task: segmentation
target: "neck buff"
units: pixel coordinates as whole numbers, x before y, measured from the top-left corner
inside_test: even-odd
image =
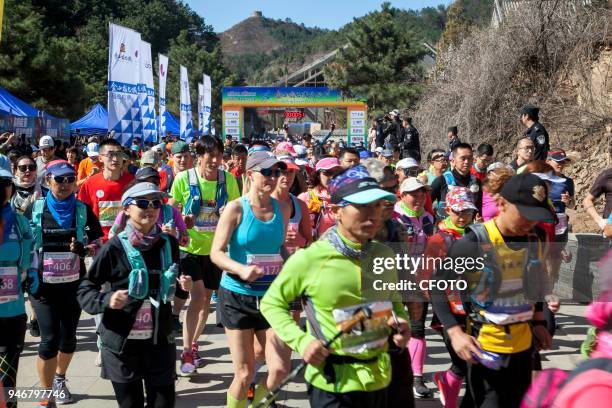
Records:
[[[421,210],[416,211],[412,210],[406,206],[407,205],[403,202],[402,201],[400,205],[402,209],[403,210],[404,210],[409,217],[419,218],[424,212],[424,208],[419,209]]]
[[[48,191],[46,197],[47,207],[55,220],[61,228],[66,229],[71,228],[76,208],[76,196],[72,194],[64,200],[57,200],[50,190]]]
[[[15,215],[12,208],[8,202],[0,211],[0,245],[8,239],[11,232],[14,221]]]
[[[360,259],[365,257],[368,251],[370,245],[369,241],[364,247],[358,244],[351,243],[339,233],[337,226],[333,226],[322,235],[320,239],[327,241],[340,253],[348,258],[355,259]]]
[[[451,217],[448,217],[444,219],[444,225],[446,229],[455,231],[458,233],[463,236],[465,232],[465,228],[462,228],[457,226],[453,224],[450,218]]]
[[[139,231],[133,226],[132,222],[128,220],[124,230],[128,238],[128,240],[133,247],[141,251],[145,251],[150,250],[155,243],[160,239],[161,235],[161,231],[156,223],[151,230],[146,235]]]

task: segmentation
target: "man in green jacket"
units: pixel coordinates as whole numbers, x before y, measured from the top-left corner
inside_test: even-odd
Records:
[[[305,374],[311,406],[342,407],[386,407],[387,386],[391,380],[391,366],[387,348],[389,334],[394,328],[393,343],[404,349],[409,337],[409,328],[406,314],[399,297],[391,303],[389,293],[376,295],[372,289],[373,281],[396,282],[397,275],[394,267],[374,272],[368,261],[372,257],[394,258],[395,254],[390,248],[371,240],[380,227],[384,200],[395,201],[395,195],[381,189],[363,166],[357,166],[346,170],[331,181],[329,189],[336,225],[328,230],[319,240],[306,249],[298,251],[288,259],[282,270],[261,301],[261,311],[279,337],[293,349],[300,353],[309,365]],[[373,316],[357,330],[344,335],[327,350],[323,343],[338,333],[337,325],[348,319],[363,306],[369,307]],[[290,316],[289,303],[302,295],[307,296],[306,308],[308,319],[308,332],[303,332]]]

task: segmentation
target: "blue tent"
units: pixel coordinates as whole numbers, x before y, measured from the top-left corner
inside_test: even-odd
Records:
[[[180,124],[176,119],[170,112],[166,110],[164,113],[165,120],[166,132],[170,131],[171,132],[173,136],[175,136],[179,137],[180,135]],[[159,124],[158,122],[158,129],[160,129]],[[165,136],[165,132],[161,137]],[[157,119],[158,119],[159,122],[159,116]]]
[[[21,100],[13,95],[4,88],[0,86],[0,115],[11,115],[19,117],[38,117],[40,111]],[[45,118],[54,119],[56,118],[45,113]]]
[[[100,134],[104,135],[107,133],[108,123],[108,113],[102,105],[98,103],[85,115],[71,124],[70,129],[73,134],[78,128],[80,134],[83,135]]]

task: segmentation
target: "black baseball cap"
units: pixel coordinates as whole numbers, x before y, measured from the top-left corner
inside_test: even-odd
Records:
[[[533,174],[527,173],[522,173],[511,178],[503,185],[501,192],[501,196],[511,203],[517,206],[519,211],[523,217],[531,221],[544,222],[552,222],[554,219],[552,211],[548,203],[548,189],[545,181]]]
[[[539,108],[535,106],[531,105],[526,105],[522,108],[521,112],[521,116],[522,114],[526,114],[530,116],[530,117],[534,117],[538,116],[539,112]]]

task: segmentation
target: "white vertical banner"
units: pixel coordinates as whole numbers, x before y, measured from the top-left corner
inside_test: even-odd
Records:
[[[204,92],[204,87],[203,83],[198,83],[198,130],[200,135],[202,135],[203,127],[203,114]]]
[[[212,97],[211,93],[212,91],[211,84],[211,80],[210,76],[203,74],[203,83],[204,89],[203,96],[202,119],[203,119],[202,132],[203,135],[208,135],[210,131],[211,103]]]
[[[139,101],[141,110],[143,142],[157,142],[157,131],[155,109],[155,103],[153,79],[152,67],[151,44],[141,40],[141,48],[140,81],[138,89],[139,93]]]
[[[108,77],[108,129],[114,131],[114,137],[125,146],[131,145],[133,137],[142,137],[142,131],[138,87],[140,72],[140,57],[141,37],[139,33],[128,28],[110,23],[109,30],[109,54]]]
[[[187,68],[181,65],[180,68],[180,138],[187,142],[191,142],[193,138],[193,131],[192,114],[190,98],[188,76]]]
[[[160,139],[165,136],[166,130],[165,122],[166,98],[166,83],[168,67],[168,57],[162,54],[158,54],[159,64],[159,69],[158,73],[159,77],[159,133]]]

